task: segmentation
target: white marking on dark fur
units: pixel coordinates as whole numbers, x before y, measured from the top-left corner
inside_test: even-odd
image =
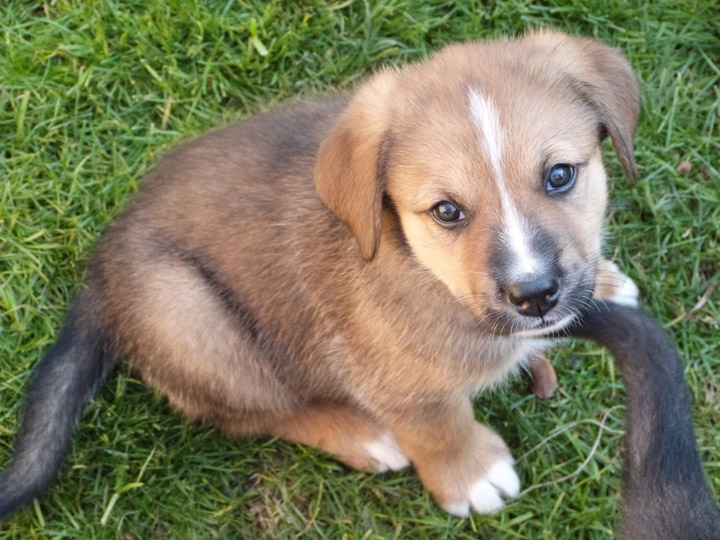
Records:
[[[399,444],[393,436],[389,433],[385,433],[376,440],[364,443],[365,450],[375,462],[377,466],[376,472],[384,472],[388,470],[399,470],[409,465],[409,461],[403,452]]]
[[[480,137],[483,149],[489,159],[491,166],[500,194],[504,217],[503,236],[517,257],[518,266],[517,270],[521,274],[531,274],[537,271],[539,267],[538,261],[533,256],[528,241],[528,227],[518,212],[508,192],[503,173],[502,161],[503,145],[503,134],[499,120],[491,100],[487,99],[471,87],[468,92],[471,113]]]

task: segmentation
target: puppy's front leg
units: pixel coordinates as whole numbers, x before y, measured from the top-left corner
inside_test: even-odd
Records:
[[[480,513],[490,513],[503,507],[502,497],[515,497],[519,493],[520,481],[513,468],[513,461],[510,452],[502,439],[487,427],[475,421],[472,407],[468,399],[459,398],[451,401],[424,405],[403,419],[391,423],[391,429],[408,457],[415,467],[423,483],[445,510],[454,515],[467,516],[471,509]]]

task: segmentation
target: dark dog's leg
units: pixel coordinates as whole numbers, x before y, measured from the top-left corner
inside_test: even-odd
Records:
[[[700,462],[694,437],[689,394],[684,380],[683,367],[673,343],[662,327],[642,310],[610,303],[596,303],[580,324],[569,329],[574,336],[590,338],[609,348],[621,369],[627,396],[627,431],[625,443],[624,474],[620,532],[623,539],[630,540],[717,540],[720,536],[716,500],[706,481]]]

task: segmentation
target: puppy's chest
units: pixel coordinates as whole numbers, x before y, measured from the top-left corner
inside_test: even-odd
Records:
[[[500,383],[513,374],[534,355],[540,353],[546,345],[545,341],[537,339],[522,339],[500,336],[483,336],[483,339],[469,339],[474,346],[457,351],[454,358],[446,358],[446,362],[452,365],[458,366],[458,370],[465,379],[465,387],[467,391],[473,394]]]
[[[365,320],[363,336],[337,336],[334,342],[336,354],[340,344],[358,343],[358,339],[372,345],[369,349],[363,348],[363,358],[356,358],[357,351],[350,347],[339,347],[344,352],[343,356],[355,365],[359,363],[369,367],[377,377],[383,378],[390,375],[411,385],[430,388],[435,387],[472,394],[501,382],[534,354],[542,350],[544,342],[538,339],[527,339],[489,334],[478,329],[476,325],[453,325],[436,321],[436,325],[421,324],[417,321],[383,320],[379,317]],[[369,350],[373,351],[368,359],[364,356]]]
[[[473,394],[479,392],[488,387],[501,383],[508,377],[513,375],[534,356],[542,353],[547,345],[546,340],[534,339],[513,339],[511,343],[504,345],[496,356],[489,355],[487,360],[475,372],[474,387],[470,390]]]

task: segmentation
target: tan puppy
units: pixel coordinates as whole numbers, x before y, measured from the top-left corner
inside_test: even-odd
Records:
[[[352,467],[378,472],[413,464],[424,484],[447,511],[458,515],[495,510],[520,491],[510,452],[499,435],[475,421],[470,396],[500,381],[543,347],[542,335],[566,326],[593,294],[599,263],[607,187],[599,143],[609,134],[626,173],[635,178],[632,138],[639,111],[637,86],[628,64],[615,50],[594,41],[540,31],[517,40],[450,46],[426,61],[397,71],[384,70],[369,79],[351,98],[293,106],[242,121],[186,144],[160,161],[137,197],[101,240],[82,292],[56,345],[37,370],[12,465],[0,480],[0,515],[7,514],[45,488],[57,471],[82,402],[121,357],[178,409],[236,435],[265,434],[312,445],[333,454]],[[631,282],[621,291],[622,276],[609,266],[603,295],[633,294]]]

